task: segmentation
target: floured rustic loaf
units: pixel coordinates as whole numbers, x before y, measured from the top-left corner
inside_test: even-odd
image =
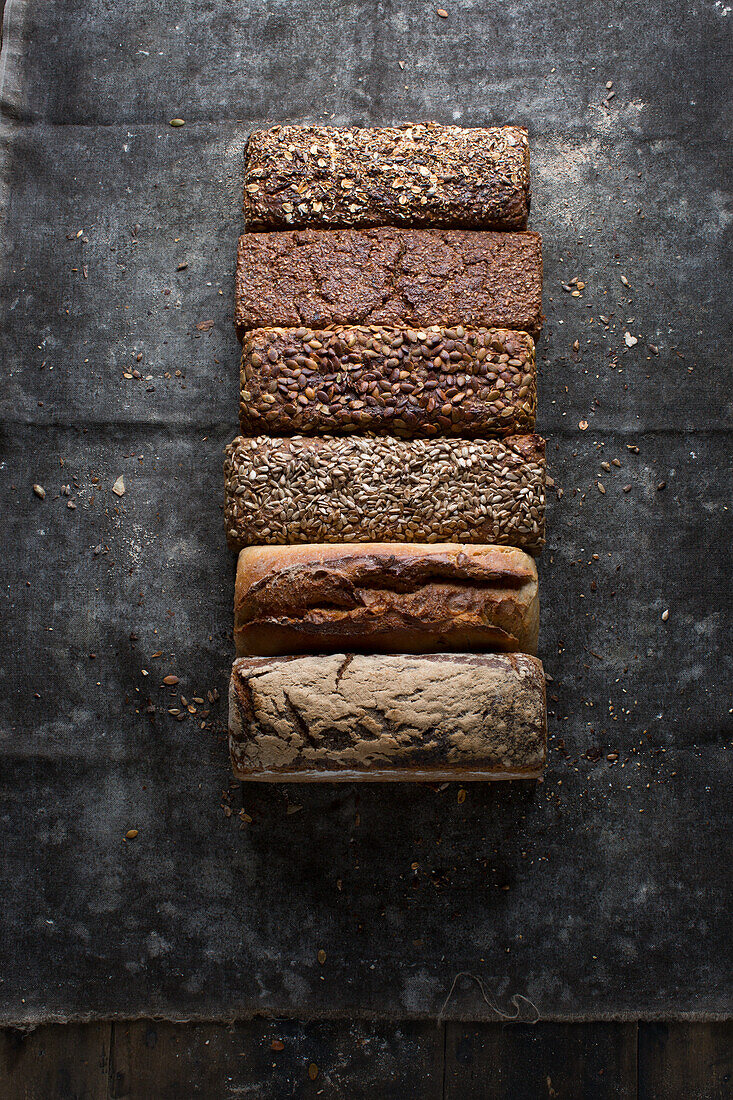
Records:
[[[281,228],[312,226],[355,227],[402,224],[510,230],[526,228],[530,202],[529,145],[526,129],[512,126],[470,129],[427,123],[368,129],[281,125],[251,133],[245,153],[244,217],[250,228]]]
[[[235,595],[235,641],[238,654],[271,656],[283,654],[365,651],[388,653],[428,653],[436,651],[485,650],[536,652],[539,612],[536,564],[526,553],[512,547],[445,544],[369,543],[250,547],[239,554]]]
[[[542,263],[540,234],[531,231],[511,233],[440,229],[415,230],[387,227],[362,230],[302,230],[245,234],[239,238],[235,291],[235,321],[240,338],[251,328],[305,326],[318,329],[335,325],[431,325],[511,328],[536,334],[541,324]]]
[[[538,777],[546,760],[546,711],[544,674],[539,660],[523,654],[401,656],[339,655],[239,659],[234,663],[230,687],[229,740],[234,775],[242,779],[305,781],[503,779]]]
[[[535,344],[530,334],[503,329],[430,326],[423,330],[400,327],[346,326],[320,330],[303,327],[256,329],[245,334],[241,361],[240,424],[243,434],[345,433],[371,431],[405,437],[447,435],[472,437],[515,434],[534,430],[536,408]]]
[[[538,553],[544,542],[544,440],[534,434],[493,440],[417,439],[355,435],[279,438],[264,436],[235,439],[225,451],[225,518],[228,543],[236,552],[249,545],[327,542],[458,542],[511,545]]]

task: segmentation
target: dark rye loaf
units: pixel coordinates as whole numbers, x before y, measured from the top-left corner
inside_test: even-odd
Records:
[[[225,521],[229,545],[236,552],[249,545],[330,542],[457,542],[510,545],[535,553],[544,545],[545,441],[535,434],[490,440],[426,439],[403,440],[390,436],[351,436],[237,437],[225,450]]]
[[[378,228],[362,230],[305,230],[245,234],[239,238],[235,291],[235,322],[240,339],[251,328],[305,326],[319,329],[335,325],[454,325],[500,327],[537,333],[541,323],[542,259],[540,235],[534,232],[500,233],[467,230]]]
[[[245,333],[240,370],[240,426],[243,434],[275,434],[377,432],[405,437],[447,435],[467,437],[517,434],[534,430],[537,397],[534,341],[529,334],[505,329],[468,329],[460,325],[452,328],[433,326],[420,329],[352,326],[316,330],[306,327],[257,329]]]
[[[245,153],[244,216],[249,228],[281,229],[310,226],[323,228],[401,225],[516,230],[526,228],[530,204],[529,145],[526,129],[512,126],[471,129],[428,123],[369,129],[281,125],[251,133]]]
[[[238,655],[274,656],[284,654],[342,652],[420,653],[474,650],[536,652],[539,612],[537,569],[534,560],[517,548],[450,544],[370,543],[248,547],[239,554],[235,592],[235,642]]]
[[[545,684],[542,665],[536,658],[522,654],[398,656],[340,655],[239,659],[234,663],[229,696],[229,747],[234,774],[239,778],[266,781],[488,780],[539,777],[546,761],[546,715]]]

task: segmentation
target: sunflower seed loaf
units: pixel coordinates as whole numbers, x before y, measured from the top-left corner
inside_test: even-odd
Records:
[[[284,654],[342,652],[421,653],[472,650],[536,653],[539,612],[537,568],[533,559],[517,548],[504,546],[398,543],[344,543],[248,547],[239,554],[235,592],[234,638],[238,655],[274,656]]]
[[[303,327],[256,329],[245,334],[241,363],[240,424],[243,434],[346,433],[356,431],[372,431],[405,437],[447,435],[470,437],[515,434],[534,430],[536,408],[535,344],[530,334],[503,329],[428,326],[424,329],[349,326],[317,330]]]
[[[238,778],[264,781],[489,780],[539,777],[546,761],[546,708],[544,675],[540,661],[524,654],[401,656],[338,655],[239,659],[234,664],[230,683],[229,739],[232,768]]]
[[[308,542],[458,542],[514,545],[536,554],[544,544],[544,495],[545,473],[544,440],[535,435],[513,436],[500,440],[417,439],[408,441],[389,436],[237,437],[226,449],[224,468],[226,488],[225,519],[228,542],[233,551],[252,544],[277,545]]]
[[[350,227],[409,224],[416,226],[455,226],[502,230],[526,228],[530,205],[529,144],[526,129],[512,126],[470,129],[427,123],[368,129],[281,125],[251,133],[245,153],[244,218],[251,228]]]
[[[431,325],[510,328],[537,334],[541,323],[542,262],[540,234],[530,231],[518,233],[438,229],[415,230],[385,227],[362,230],[303,230],[243,234],[239,239],[235,288],[235,322],[240,339],[251,328],[304,326],[319,329],[336,325]]]

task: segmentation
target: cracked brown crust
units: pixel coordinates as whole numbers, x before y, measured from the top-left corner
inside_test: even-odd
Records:
[[[301,227],[364,227],[385,225],[442,226],[506,230],[526,228],[530,202],[529,147],[526,129],[512,126],[471,129],[428,123],[369,129],[281,125],[251,133],[245,153],[244,216],[249,229],[281,229]]]
[[[525,654],[389,656],[342,654],[275,658],[241,658],[234,662],[230,684],[229,739],[233,772],[239,778],[282,780],[344,779],[523,778],[539,776],[546,761],[546,707],[544,674],[540,661]]]
[[[536,563],[523,552],[511,547],[487,546],[370,543],[251,547],[240,552],[236,579],[234,637],[238,655],[272,656],[308,652],[360,651],[388,653],[428,653],[436,651],[485,650],[536,652],[539,608]]]
[[[468,437],[518,434],[534,429],[537,396],[534,340],[528,333],[499,329],[430,326],[423,330],[377,326],[344,326],[319,330],[304,327],[255,329],[245,333],[240,370],[240,426],[243,434],[344,433],[369,430],[403,437],[449,435]]]
[[[245,234],[239,238],[235,291],[235,321],[240,340],[250,328],[305,326],[318,329],[336,325],[454,325],[500,327],[537,333],[541,323],[542,264],[540,235],[534,232],[510,233],[439,229],[425,230],[377,228],[362,230],[304,230]]]
[[[238,437],[226,448],[224,468],[226,493],[225,520],[229,547],[237,552],[247,545],[333,542],[455,542],[512,545],[536,554],[544,544],[545,441],[535,434],[492,440],[417,439],[408,441],[386,436]]]

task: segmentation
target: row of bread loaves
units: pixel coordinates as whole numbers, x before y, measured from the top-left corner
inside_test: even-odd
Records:
[[[230,752],[236,777],[262,780],[419,780],[536,778],[546,759],[546,683],[537,652],[539,613],[536,555],[545,543],[545,447],[534,431],[537,403],[535,340],[543,321],[541,236],[526,229],[530,205],[529,148],[526,130],[515,126],[467,129],[424,123],[371,129],[283,125],[252,133],[245,152],[244,211],[246,230],[238,242],[234,319],[241,342],[240,435],[225,451],[225,517],[228,545],[238,553],[234,631],[237,654],[230,685]]]

